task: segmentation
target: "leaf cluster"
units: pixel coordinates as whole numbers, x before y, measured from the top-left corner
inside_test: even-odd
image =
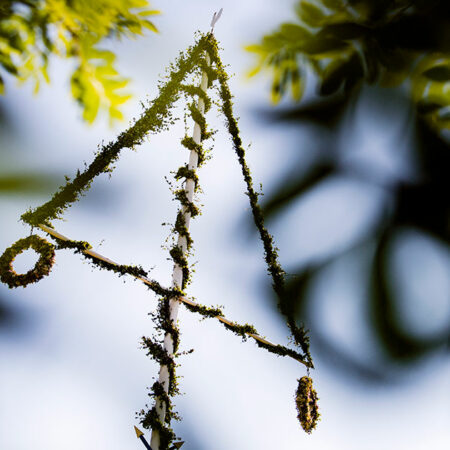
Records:
[[[450,7],[447,1],[399,0],[327,0],[307,1],[301,0],[295,6],[297,21],[281,24],[275,32],[265,35],[259,44],[246,46],[248,51],[255,53],[259,60],[249,75],[254,75],[262,69],[269,69],[272,73],[271,97],[276,104],[290,88],[294,100],[299,101],[303,94],[308,70],[312,71],[318,79],[319,94],[325,96],[340,92],[349,93],[363,84],[379,84],[385,87],[394,87],[408,81],[410,89],[410,95],[419,113],[424,114],[431,123],[438,128],[450,128],[450,92],[447,85],[450,80],[450,40],[448,32],[450,25]]]
[[[4,0],[0,6],[0,77],[0,92],[4,92],[4,79],[1,72],[6,72],[22,82],[32,80],[36,92],[42,80],[49,82],[48,66],[51,55],[72,60],[74,67],[70,80],[72,96],[81,107],[83,119],[90,123],[94,121],[101,109],[108,113],[110,120],[122,119],[121,106],[131,97],[124,90],[128,83],[127,79],[120,75],[115,66],[115,54],[101,47],[108,40],[143,35],[144,30],[158,31],[149,18],[159,12],[150,9],[148,0],[74,0],[70,1],[58,0]]]

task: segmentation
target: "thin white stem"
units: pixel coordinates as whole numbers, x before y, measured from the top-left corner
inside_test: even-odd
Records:
[[[181,289],[183,281],[183,275],[182,268],[175,262],[172,277],[172,287]],[[170,320],[174,326],[176,326],[179,306],[180,302],[178,298],[171,298],[169,301]],[[159,375],[159,382],[163,387],[167,394],[169,387],[169,371],[167,365],[161,365]],[[164,424],[166,412],[166,406],[163,400],[157,398],[155,406],[160,421]],[[165,333],[163,347],[171,357],[174,353],[174,342],[170,333]],[[195,181],[191,179],[187,179],[185,185],[185,190],[188,202],[192,202],[195,188]],[[190,150],[188,169],[193,170],[197,169],[198,165],[198,153],[194,150]],[[160,436],[158,430],[152,430],[151,443],[152,450],[160,450]],[[196,144],[201,144],[201,129],[199,124],[195,123],[193,131],[193,139]],[[178,235],[177,245],[182,251],[184,256],[187,251],[187,241],[185,236]],[[182,206],[182,211],[186,228],[189,229],[191,214],[186,206]],[[205,92],[207,91],[208,83],[207,73],[203,72],[200,87]],[[204,100],[199,97],[197,105],[198,110],[203,114],[205,107]],[[210,63],[208,54],[206,53],[207,64]]]

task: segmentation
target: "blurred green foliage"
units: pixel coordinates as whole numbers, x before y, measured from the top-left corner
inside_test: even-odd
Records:
[[[3,0],[0,4],[0,90],[3,94],[5,85],[2,70],[8,73],[21,82],[32,80],[36,92],[42,80],[49,82],[48,67],[50,56],[57,56],[75,61],[75,68],[70,79],[72,95],[82,109],[82,118],[91,124],[101,110],[107,111],[110,120],[123,119],[120,107],[131,97],[122,91],[128,85],[128,80],[120,75],[114,66],[115,54],[100,47],[107,39],[117,39],[142,35],[146,28],[156,33],[156,27],[148,18],[160,12],[149,9],[149,2],[144,0]]]
[[[298,125],[299,138],[291,141],[301,155],[314,155],[314,160],[308,164],[303,157],[290,162],[291,170],[265,198],[263,213],[268,220],[283,218],[283,212],[332,180],[356,180],[369,186],[382,186],[387,199],[380,214],[361,235],[355,234],[351,242],[321,258],[300,262],[291,269],[282,307],[309,326],[314,351],[334,366],[368,381],[387,381],[400,364],[409,365],[445,348],[449,338],[450,322],[425,336],[406,320],[400,305],[415,306],[401,291],[400,275],[421,267],[421,261],[402,261],[402,267],[393,269],[398,240],[412,232],[423,238],[432,238],[440,251],[448,252],[450,241],[450,178],[448,174],[450,163],[450,143],[447,131],[450,127],[450,2],[446,0],[318,0],[296,2],[297,22],[280,24],[278,30],[263,37],[260,43],[246,48],[257,55],[258,61],[250,76],[267,69],[272,79],[271,97],[276,104],[290,90],[295,101],[301,101],[307,78],[317,80],[318,95],[285,108],[280,107],[265,115],[272,121]],[[349,262],[357,264],[359,277],[352,282],[364,286],[365,317],[361,317],[362,326],[373,333],[379,355],[371,355],[369,360],[348,351],[328,330],[314,304],[314,287],[325,282],[328,270],[339,267],[343,276],[351,274]],[[398,129],[400,147],[408,143],[406,162],[414,162],[416,176],[408,175],[406,170],[397,178],[388,180],[382,172],[367,166],[349,163],[347,149],[354,147],[351,132],[355,122],[356,105],[361,105],[368,91],[376,96],[364,113],[380,136],[386,134],[377,118],[387,115],[394,130]],[[304,138],[305,130],[312,136],[298,148],[298,142]],[[433,298],[430,292],[429,304],[432,311]],[[430,282],[425,272],[421,281]],[[398,156],[398,147],[391,150]]]
[[[271,93],[273,102],[277,103],[290,88],[294,100],[300,100],[304,90],[307,69],[312,70],[319,79],[319,94],[330,95],[342,90],[348,93],[363,83],[392,87],[408,82],[412,98],[419,112],[438,128],[450,129],[450,91],[448,83],[450,79],[450,35],[448,2],[435,0],[318,0],[314,1],[298,1],[295,9],[297,21],[280,25],[277,31],[263,37],[260,43],[245,48],[258,56],[258,62],[249,75],[254,75],[264,68],[269,69],[273,77]]]
[[[58,185],[59,177],[49,174],[25,173],[16,173],[12,174],[10,173],[4,174],[0,173],[0,196],[5,195],[28,195],[26,196],[47,194]]]
[[[116,70],[114,53],[101,47],[108,41],[139,36],[146,30],[157,32],[155,25],[150,21],[151,17],[159,12],[151,9],[148,0],[0,0],[0,94],[4,94],[7,83],[15,78],[19,83],[32,82],[36,93],[42,82],[49,82],[48,68],[51,58],[59,57],[69,60],[73,67],[70,82],[72,96],[80,106],[84,120],[91,123],[97,118],[100,112],[106,113],[111,121],[122,119],[121,107],[130,97],[125,90],[129,81]],[[60,178],[57,174],[34,172],[20,173],[5,166],[5,156],[9,149],[6,141],[1,140],[0,161],[3,170],[0,174],[0,197],[47,195],[59,184]],[[0,327],[20,324],[21,313],[0,298]],[[4,111],[0,108],[0,125],[2,138],[11,131]]]

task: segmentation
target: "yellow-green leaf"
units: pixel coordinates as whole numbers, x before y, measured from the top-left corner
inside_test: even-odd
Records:
[[[142,23],[144,27],[156,33],[158,33],[159,32],[155,25],[151,22],[147,21],[143,21]]]
[[[317,27],[321,26],[326,16],[322,10],[318,7],[312,3],[301,1],[296,7],[296,11],[298,16],[302,22],[313,27]]]

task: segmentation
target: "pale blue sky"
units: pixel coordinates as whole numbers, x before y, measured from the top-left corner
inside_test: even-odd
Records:
[[[152,323],[147,313],[155,308],[156,298],[141,284],[90,268],[79,256],[59,251],[52,274],[37,285],[7,293],[7,300],[22,309],[28,321],[17,333],[0,332],[0,448],[7,450],[128,450],[144,448],[133,433],[134,413],[147,403],[146,390],[159,369],[139,348],[139,337],[152,334]],[[201,321],[181,307],[180,316],[182,349],[196,349],[193,354],[180,358],[181,391],[186,393],[174,401],[184,421],[174,428],[187,441],[182,450],[394,450],[443,450],[449,448],[448,365],[440,354],[410,372],[399,385],[370,388],[336,374],[330,365],[318,359],[312,375],[319,395],[322,418],[316,431],[308,437],[301,429],[296,418],[294,399],[296,380],[305,374],[304,366],[259,350],[252,342],[244,343],[213,321]],[[265,126],[254,113],[258,108],[268,107],[268,79],[259,78],[249,83],[244,76],[253,59],[241,49],[283,20],[291,18],[291,2],[249,1],[189,1],[153,2],[164,14],[154,20],[162,34],[116,44],[121,71],[133,79],[132,88],[135,97],[126,109],[128,120],[140,113],[139,100],[156,95],[158,76],[180,51],[193,42],[195,29],[207,30],[213,11],[225,7],[215,33],[223,48],[222,57],[236,76],[230,80],[245,145],[252,143],[248,156],[255,180],[269,190],[289,167],[288,149],[281,159],[279,149],[288,148],[294,134],[286,126]],[[196,274],[189,292],[204,304],[223,304],[229,319],[253,323],[268,339],[286,344],[288,331],[269,308],[261,243],[241,230],[248,207],[239,168],[221,118],[213,109],[208,120],[218,130],[212,159],[201,170],[203,215],[193,221],[191,230],[195,241]],[[74,239],[87,239],[98,251],[117,261],[155,267],[151,275],[168,285],[172,266],[161,246],[169,231],[160,223],[173,221],[177,210],[163,177],[184,162],[188,153],[178,144],[184,128],[181,121],[169,132],[151,138],[135,152],[125,150],[111,179],[103,177],[95,182],[91,192],[98,203],[83,199],[66,213],[64,222],[54,223],[58,230]],[[79,120],[79,111],[70,98],[67,87],[68,65],[53,60],[51,71],[52,83],[33,98],[30,87],[10,88],[5,101],[12,125],[21,133],[10,141],[9,166],[72,174],[85,161],[89,163],[99,142],[113,138],[126,124],[110,129],[104,120],[89,128]],[[345,244],[347,236],[364,229],[367,217],[378,214],[384,200],[383,191],[337,180],[335,185],[314,194],[272,226],[283,262],[288,266],[299,260],[308,261]],[[331,274],[329,282],[318,295],[319,309],[331,332],[351,350],[373,351],[370,332],[358,326],[359,304],[351,280],[337,281]],[[1,250],[30,232],[17,221],[27,207],[42,204],[47,198],[0,198],[1,217],[0,246]],[[436,268],[434,281],[441,287],[435,311],[440,317],[448,317],[448,280]],[[389,135],[378,139],[368,125],[355,136],[364,144],[365,136],[377,148],[388,146]],[[394,169],[400,165],[395,156],[368,150],[376,164]],[[429,256],[429,262],[439,268],[448,261],[448,255]],[[319,214],[325,206],[330,214],[325,218]]]

